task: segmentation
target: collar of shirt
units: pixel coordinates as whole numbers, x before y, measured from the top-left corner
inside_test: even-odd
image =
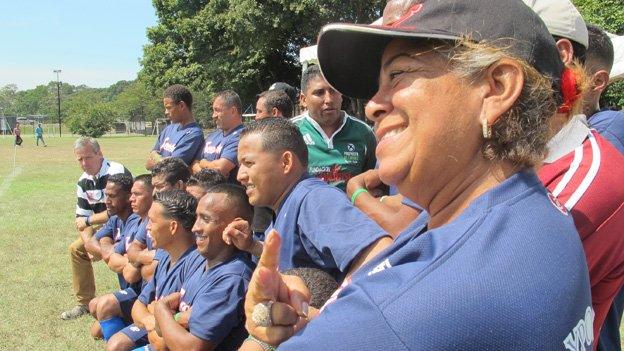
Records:
[[[311,124],[320,134],[322,136],[328,147],[328,148],[333,149],[333,138],[342,130],[345,125],[348,118],[348,114],[344,111],[341,111],[342,117],[342,122],[339,128],[335,131],[331,137],[327,136],[326,134],[319,124],[310,116],[308,111],[305,112],[305,117]]]
[[[552,163],[575,149],[586,139],[590,131],[587,120],[585,115],[582,114],[573,116],[570,121],[547,143],[548,155],[544,161],[544,163]]]

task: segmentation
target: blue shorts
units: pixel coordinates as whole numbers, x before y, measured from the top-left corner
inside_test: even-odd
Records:
[[[126,288],[126,289],[114,292],[113,294],[117,300],[121,309],[124,320],[130,322],[132,321],[131,312],[134,303],[138,297],[137,293],[131,288]]]
[[[145,346],[149,343],[147,335],[149,334],[145,329],[137,327],[134,324],[131,324],[120,331],[120,332],[127,336],[135,345],[137,347]]]

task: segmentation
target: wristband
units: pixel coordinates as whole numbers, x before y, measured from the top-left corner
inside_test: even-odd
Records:
[[[180,318],[181,312],[179,312],[174,315],[174,319],[177,323],[178,322]]]
[[[87,226],[91,226],[90,220],[90,216],[86,216],[88,217],[85,217],[85,225]]]
[[[260,340],[254,337],[250,334],[247,338],[246,341],[250,341],[255,343],[260,346],[263,350],[264,351],[276,351],[276,348],[267,343]]]
[[[368,190],[364,188],[359,188],[352,194],[351,199],[352,204],[355,204],[357,197],[363,193],[368,193]]]
[[[388,195],[385,195],[381,197],[379,201],[383,203],[384,199],[388,197]]]

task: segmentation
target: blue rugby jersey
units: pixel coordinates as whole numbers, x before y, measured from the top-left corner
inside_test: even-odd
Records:
[[[152,238],[146,227],[147,227],[148,222],[147,217],[146,219],[141,221],[137,229],[136,236],[135,234],[134,240],[135,240],[142,244],[146,246],[149,251],[153,250]]]
[[[343,287],[333,302],[328,302],[321,314],[296,335],[280,346],[279,350],[363,350],[591,350],[593,339],[593,321],[588,274],[582,247],[570,215],[550,200],[546,191],[534,173],[522,171],[473,201],[456,219],[439,228],[427,230],[428,215],[424,213],[397,238],[394,244],[361,268]]]
[[[202,256],[193,255],[193,252],[196,251],[196,246],[192,244],[178,260],[173,267],[170,267],[170,255],[165,251],[160,249],[158,264],[156,268],[152,279],[143,285],[141,293],[137,299],[146,305],[165,296],[179,291],[183,283],[189,276],[189,272],[199,269],[206,263]]]
[[[179,309],[180,313],[192,307],[191,316],[189,322],[189,330],[192,335],[217,345],[216,350],[226,350],[237,349],[246,335],[244,324],[244,299],[254,266],[247,254],[238,253],[223,262],[207,270],[206,263],[192,273],[191,277],[184,282],[180,291],[182,295]],[[195,255],[200,255],[197,251]]]
[[[202,146],[204,142],[203,132],[198,123],[192,122],[183,127],[178,123],[174,123],[167,126],[160,134],[153,149],[159,153],[162,157],[178,157],[184,160],[185,163],[190,166],[193,161],[195,156]]]
[[[95,235],[95,237],[98,241],[105,237],[111,238],[114,242],[113,251],[121,255],[126,254],[127,250],[134,237],[141,218],[136,214],[132,212],[125,222],[116,215],[112,216],[105,224]],[[141,287],[141,283],[130,284],[123,278],[123,274],[117,273],[119,285],[121,290],[131,287],[137,292],[139,292]]]
[[[596,113],[588,118],[588,122],[592,128],[596,129],[599,133],[602,136],[606,139],[617,149],[622,153],[624,153],[624,112],[620,111],[605,110]]]
[[[335,187],[331,186],[317,178],[311,178],[306,175],[295,185],[279,206],[274,222],[268,228],[265,235],[272,229],[276,229],[283,239],[280,254],[280,270],[303,267],[319,268],[334,276],[337,280],[341,280],[347,272],[352,261],[360,252],[380,238],[387,235],[383,229],[349,202],[344,192]]]
[[[240,139],[240,134],[244,129],[244,125],[242,124],[231,130],[229,134],[225,135],[222,129],[218,129],[208,135],[207,135],[203,149],[199,150],[195,157],[196,160],[204,159],[208,161],[214,161],[222,158],[226,159],[234,164],[235,168],[230,171],[228,179],[235,182],[238,169],[238,162],[237,158],[238,150],[238,146]]]

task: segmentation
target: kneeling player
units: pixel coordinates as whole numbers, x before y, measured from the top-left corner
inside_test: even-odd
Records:
[[[224,242],[222,233],[226,226],[237,218],[250,221],[253,215],[253,211],[243,188],[232,184],[221,184],[212,187],[200,201],[197,210],[197,219],[193,229],[196,236],[197,253],[206,259],[204,266],[194,272],[183,284],[180,293],[170,295],[156,302],[154,310],[155,317],[163,336],[166,347],[173,350],[236,350],[242,343],[247,334],[244,325],[244,313],[243,304],[246,291],[254,266],[247,254]],[[191,312],[187,330],[176,321],[175,312],[187,312],[190,308]]]

